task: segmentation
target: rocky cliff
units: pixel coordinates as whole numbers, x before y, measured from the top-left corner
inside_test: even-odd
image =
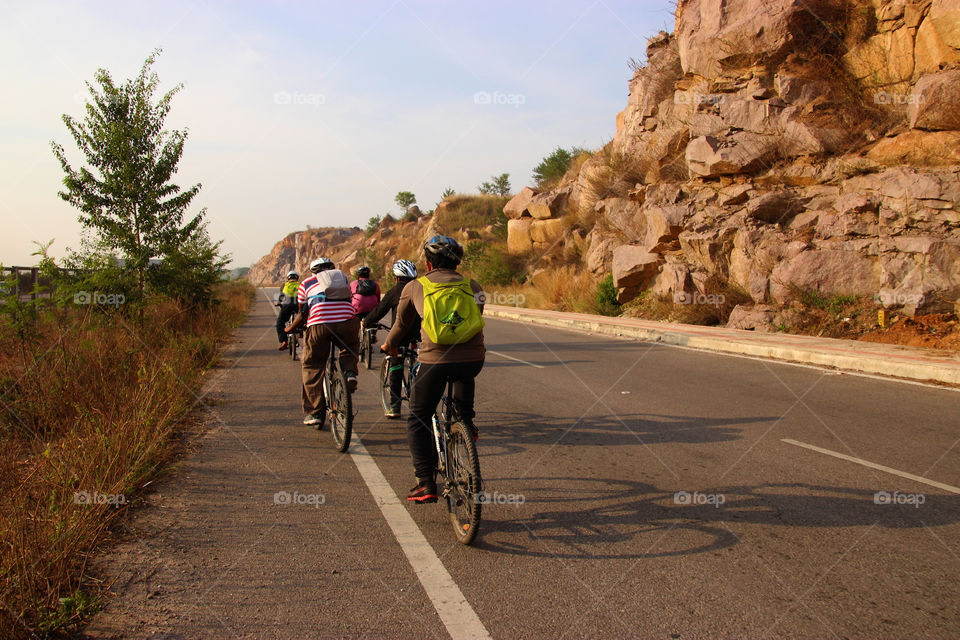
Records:
[[[586,267],[599,276],[612,271],[621,302],[647,289],[682,300],[694,299],[720,280],[747,293],[757,303],[784,303],[800,291],[875,297],[884,305],[901,307],[908,313],[953,309],[960,290],[960,0],[680,0],[674,34],[661,33],[648,42],[647,65],[633,74],[627,107],[617,116],[616,138],[558,187],[547,192],[523,191],[508,204],[510,250],[540,252],[562,245],[579,247]]]
[[[502,208],[509,219],[506,250],[529,261],[529,272],[572,263],[600,278],[612,273],[621,303],[647,290],[685,304],[724,290],[737,292],[737,298],[777,308],[806,293],[866,297],[909,314],[954,310],[960,287],[960,0],[679,0],[674,34],[660,33],[648,41],[646,66],[634,69],[627,106],[617,117],[615,138],[600,151],[574,166],[557,186],[540,192],[526,187]],[[249,272],[251,281],[278,281],[289,267],[303,271],[311,258],[324,253],[348,267],[373,258],[414,257],[422,240],[436,230],[494,241],[491,229],[437,223],[438,214],[407,223],[387,223],[369,237],[358,229],[321,229],[290,234]]]

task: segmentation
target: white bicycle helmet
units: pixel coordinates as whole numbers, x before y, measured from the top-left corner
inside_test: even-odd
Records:
[[[286,280],[294,280],[299,279],[299,275],[296,271],[290,270],[286,275]]]
[[[328,258],[324,257],[320,257],[312,261],[310,265],[310,272],[317,273],[324,270],[332,268],[334,267],[333,261]]]
[[[392,274],[398,278],[416,279],[418,272],[416,266],[412,261],[402,259],[395,262],[392,267]]]

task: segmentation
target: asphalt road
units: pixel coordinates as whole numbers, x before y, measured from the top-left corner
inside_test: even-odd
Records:
[[[443,505],[396,505],[414,483],[403,423],[381,418],[375,371],[361,371],[355,427],[362,443],[346,456],[335,452],[330,435],[301,425],[298,364],[274,349],[273,310],[262,293],[210,394],[216,423],[176,472],[165,478],[127,527],[127,535],[105,564],[117,577],[117,596],[87,629],[88,636],[176,638],[445,637],[483,633],[495,638],[960,637],[960,392],[938,388],[490,320],[485,333],[490,354],[478,381],[479,445],[486,490],[502,502],[486,505],[480,537],[471,549],[455,543]],[[479,626],[451,626],[450,606],[471,609]],[[460,604],[436,597],[437,583],[462,595]],[[395,516],[398,508],[413,518],[413,533]],[[387,484],[370,480],[370,459]],[[289,504],[278,504],[277,494],[294,496]]]

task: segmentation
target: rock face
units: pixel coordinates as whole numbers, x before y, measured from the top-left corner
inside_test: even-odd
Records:
[[[527,206],[538,192],[530,187],[525,187],[504,206],[503,211],[505,215],[512,219],[516,219],[522,217],[526,212]]]
[[[647,65],[634,71],[627,106],[617,117],[617,132],[610,145],[584,164],[578,177],[554,191],[517,196],[509,214],[551,221],[569,214],[590,222],[582,228],[584,266],[597,276],[612,272],[621,300],[629,300],[645,288],[657,294],[707,292],[708,283],[721,281],[748,293],[757,304],[784,303],[803,290],[817,290],[826,295],[877,296],[877,301],[910,313],[952,309],[960,290],[960,0],[679,0],[674,34],[660,33],[647,42]],[[536,229],[533,219],[510,226],[510,244],[518,251],[535,251],[554,235]],[[753,316],[742,308],[738,322],[761,330],[768,312]],[[615,185],[618,178],[626,187],[593,188],[596,183]]]

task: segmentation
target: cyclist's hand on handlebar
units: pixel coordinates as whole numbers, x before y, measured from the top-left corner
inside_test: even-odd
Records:
[[[397,347],[391,346],[386,345],[388,344],[383,344],[380,350],[384,353],[391,357],[395,358],[399,356],[399,351]]]

